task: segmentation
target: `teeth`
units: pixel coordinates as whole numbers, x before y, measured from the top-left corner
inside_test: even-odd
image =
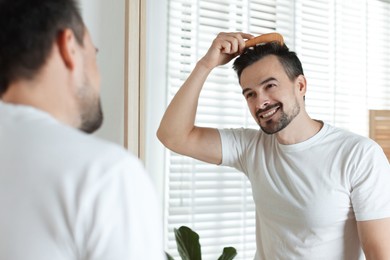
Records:
[[[278,108],[274,109],[261,116],[262,118],[266,118],[271,116],[276,113],[277,109]]]

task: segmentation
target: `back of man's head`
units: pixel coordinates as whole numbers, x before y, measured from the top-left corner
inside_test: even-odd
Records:
[[[59,32],[67,28],[72,29],[79,44],[82,45],[84,33],[84,26],[76,0],[0,0],[0,26],[1,30],[0,37],[0,96],[5,93],[8,87],[13,81],[21,79],[32,79],[42,67],[45,63],[48,57]]]
[[[252,48],[249,48],[234,61],[233,68],[236,72],[240,81],[241,74],[244,69],[252,64],[269,55],[275,55],[283,67],[286,73],[290,80],[294,80],[300,75],[304,75],[302,65],[300,61],[295,52],[290,51],[285,44],[281,45],[277,42],[268,43],[259,45]]]

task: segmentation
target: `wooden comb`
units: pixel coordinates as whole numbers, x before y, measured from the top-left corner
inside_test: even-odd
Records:
[[[279,42],[280,46],[284,44],[284,40],[282,35],[278,33],[266,33],[268,34],[263,34],[261,35],[248,40],[245,42],[245,46],[246,48],[253,47],[259,44],[273,42]]]

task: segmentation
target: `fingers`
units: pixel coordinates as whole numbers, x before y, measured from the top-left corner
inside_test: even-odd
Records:
[[[244,39],[248,40],[253,38],[255,37],[251,34],[245,33],[241,33],[241,35],[243,38]]]
[[[255,37],[250,34],[238,32],[239,33],[220,33],[215,40],[217,45],[219,45],[219,50],[220,48],[221,53],[228,54],[240,54],[244,51],[245,47],[245,40],[247,39],[251,39]]]
[[[236,33],[220,33],[214,40],[211,46],[205,55],[201,58],[200,63],[208,69],[212,69],[220,65],[223,65],[227,63],[235,57],[242,54],[245,49],[245,41],[254,37],[254,36],[244,33],[238,32]]]

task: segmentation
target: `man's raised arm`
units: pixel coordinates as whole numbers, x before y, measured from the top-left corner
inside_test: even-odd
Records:
[[[220,33],[214,40],[206,55],[198,61],[193,71],[176,94],[169,105],[163,117],[158,130],[157,135],[160,141],[168,148],[173,151],[196,159],[215,164],[220,164],[222,160],[222,152],[220,136],[217,129],[200,127],[195,126],[195,120],[199,97],[202,88],[210,72],[217,66],[225,64],[243,52],[245,48],[245,39],[253,38],[253,36],[245,33]]]

